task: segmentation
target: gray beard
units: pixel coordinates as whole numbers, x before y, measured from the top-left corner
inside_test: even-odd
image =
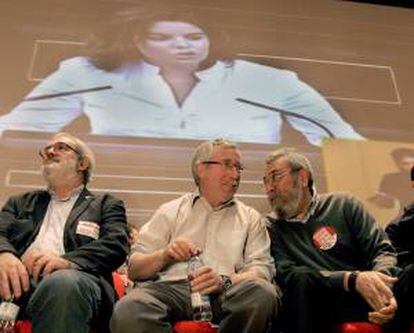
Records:
[[[278,199],[276,194],[273,203],[273,209],[277,215],[281,219],[287,219],[295,217],[299,213],[298,210],[299,203],[301,199],[301,190],[299,184],[296,178],[294,186],[283,198]]]
[[[64,183],[76,176],[76,171],[75,166],[68,163],[54,163],[42,166],[42,173],[45,180],[49,186],[60,185],[58,184]]]
[[[274,209],[278,217],[285,220],[294,217],[299,213],[297,212],[298,202],[297,197],[296,200],[289,202],[291,203],[285,204],[275,205]]]

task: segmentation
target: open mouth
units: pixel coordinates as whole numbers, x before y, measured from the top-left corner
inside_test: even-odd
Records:
[[[61,161],[56,157],[51,157],[53,158],[49,158],[43,162],[45,163],[43,164],[47,164],[58,163]]]

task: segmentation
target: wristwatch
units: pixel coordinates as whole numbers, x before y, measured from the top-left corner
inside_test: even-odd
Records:
[[[226,275],[220,275],[221,279],[221,283],[223,291],[225,291],[229,290],[232,286],[233,285],[232,281],[230,277]]]

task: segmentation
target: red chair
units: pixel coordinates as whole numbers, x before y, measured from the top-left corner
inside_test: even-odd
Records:
[[[213,325],[212,325],[208,322],[185,321],[184,321],[181,321],[174,324],[173,331],[175,333],[216,333],[217,331],[217,327]]]
[[[385,328],[384,330],[382,326],[367,322],[345,322],[340,325],[335,329],[334,333],[395,333],[391,330],[387,330]],[[414,326],[413,326],[405,333],[414,333]]]
[[[14,333],[31,333],[32,331],[32,326],[30,321],[28,320],[21,320],[17,322],[14,328]]]
[[[372,323],[366,322],[346,322],[341,324],[336,328],[334,333],[383,333],[383,330],[381,326]]]

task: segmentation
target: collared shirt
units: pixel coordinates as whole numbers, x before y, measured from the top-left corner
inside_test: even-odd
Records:
[[[255,271],[268,280],[272,279],[274,272],[274,266],[270,254],[270,241],[265,226],[264,221],[258,212],[252,208],[235,199],[217,208],[212,208],[208,202],[202,197],[198,199],[198,194],[194,193],[185,195],[161,206],[156,212],[149,222],[142,227],[138,236],[138,241],[133,245],[132,253],[152,253],[164,248],[173,240],[180,237],[189,241],[202,250],[201,257],[205,265],[210,266],[220,274],[228,275],[248,271]],[[159,274],[159,280],[177,280],[187,278],[187,262],[178,262],[165,267]]]
[[[49,190],[51,197],[46,213],[38,234],[33,242],[26,251],[25,253],[33,251],[58,255],[61,255],[65,253],[63,236],[66,222],[73,207],[85,185],[81,185],[73,190],[69,196],[69,197],[63,199],[59,199],[53,191]]]
[[[86,114],[90,121],[92,134],[195,139],[210,139],[218,137],[226,137],[234,141],[249,142],[278,143],[281,139],[282,118],[278,112],[240,102],[237,97],[264,104],[310,118],[329,129],[336,137],[358,139],[362,138],[352,127],[341,118],[325,99],[309,86],[299,80],[296,73],[237,59],[233,64],[219,61],[211,67],[195,74],[199,80],[191,92],[182,104],[177,103],[171,88],[160,74],[159,68],[145,62],[125,64],[117,70],[109,72],[96,68],[88,58],[78,57],[63,61],[58,70],[46,78],[30,93],[28,97],[80,90],[111,85],[109,89],[21,103],[11,113],[0,118],[0,132],[9,129],[56,132],[82,114]],[[324,137],[328,137],[326,131],[308,121],[290,116],[285,117],[294,128],[303,133],[310,143],[319,145]]]

